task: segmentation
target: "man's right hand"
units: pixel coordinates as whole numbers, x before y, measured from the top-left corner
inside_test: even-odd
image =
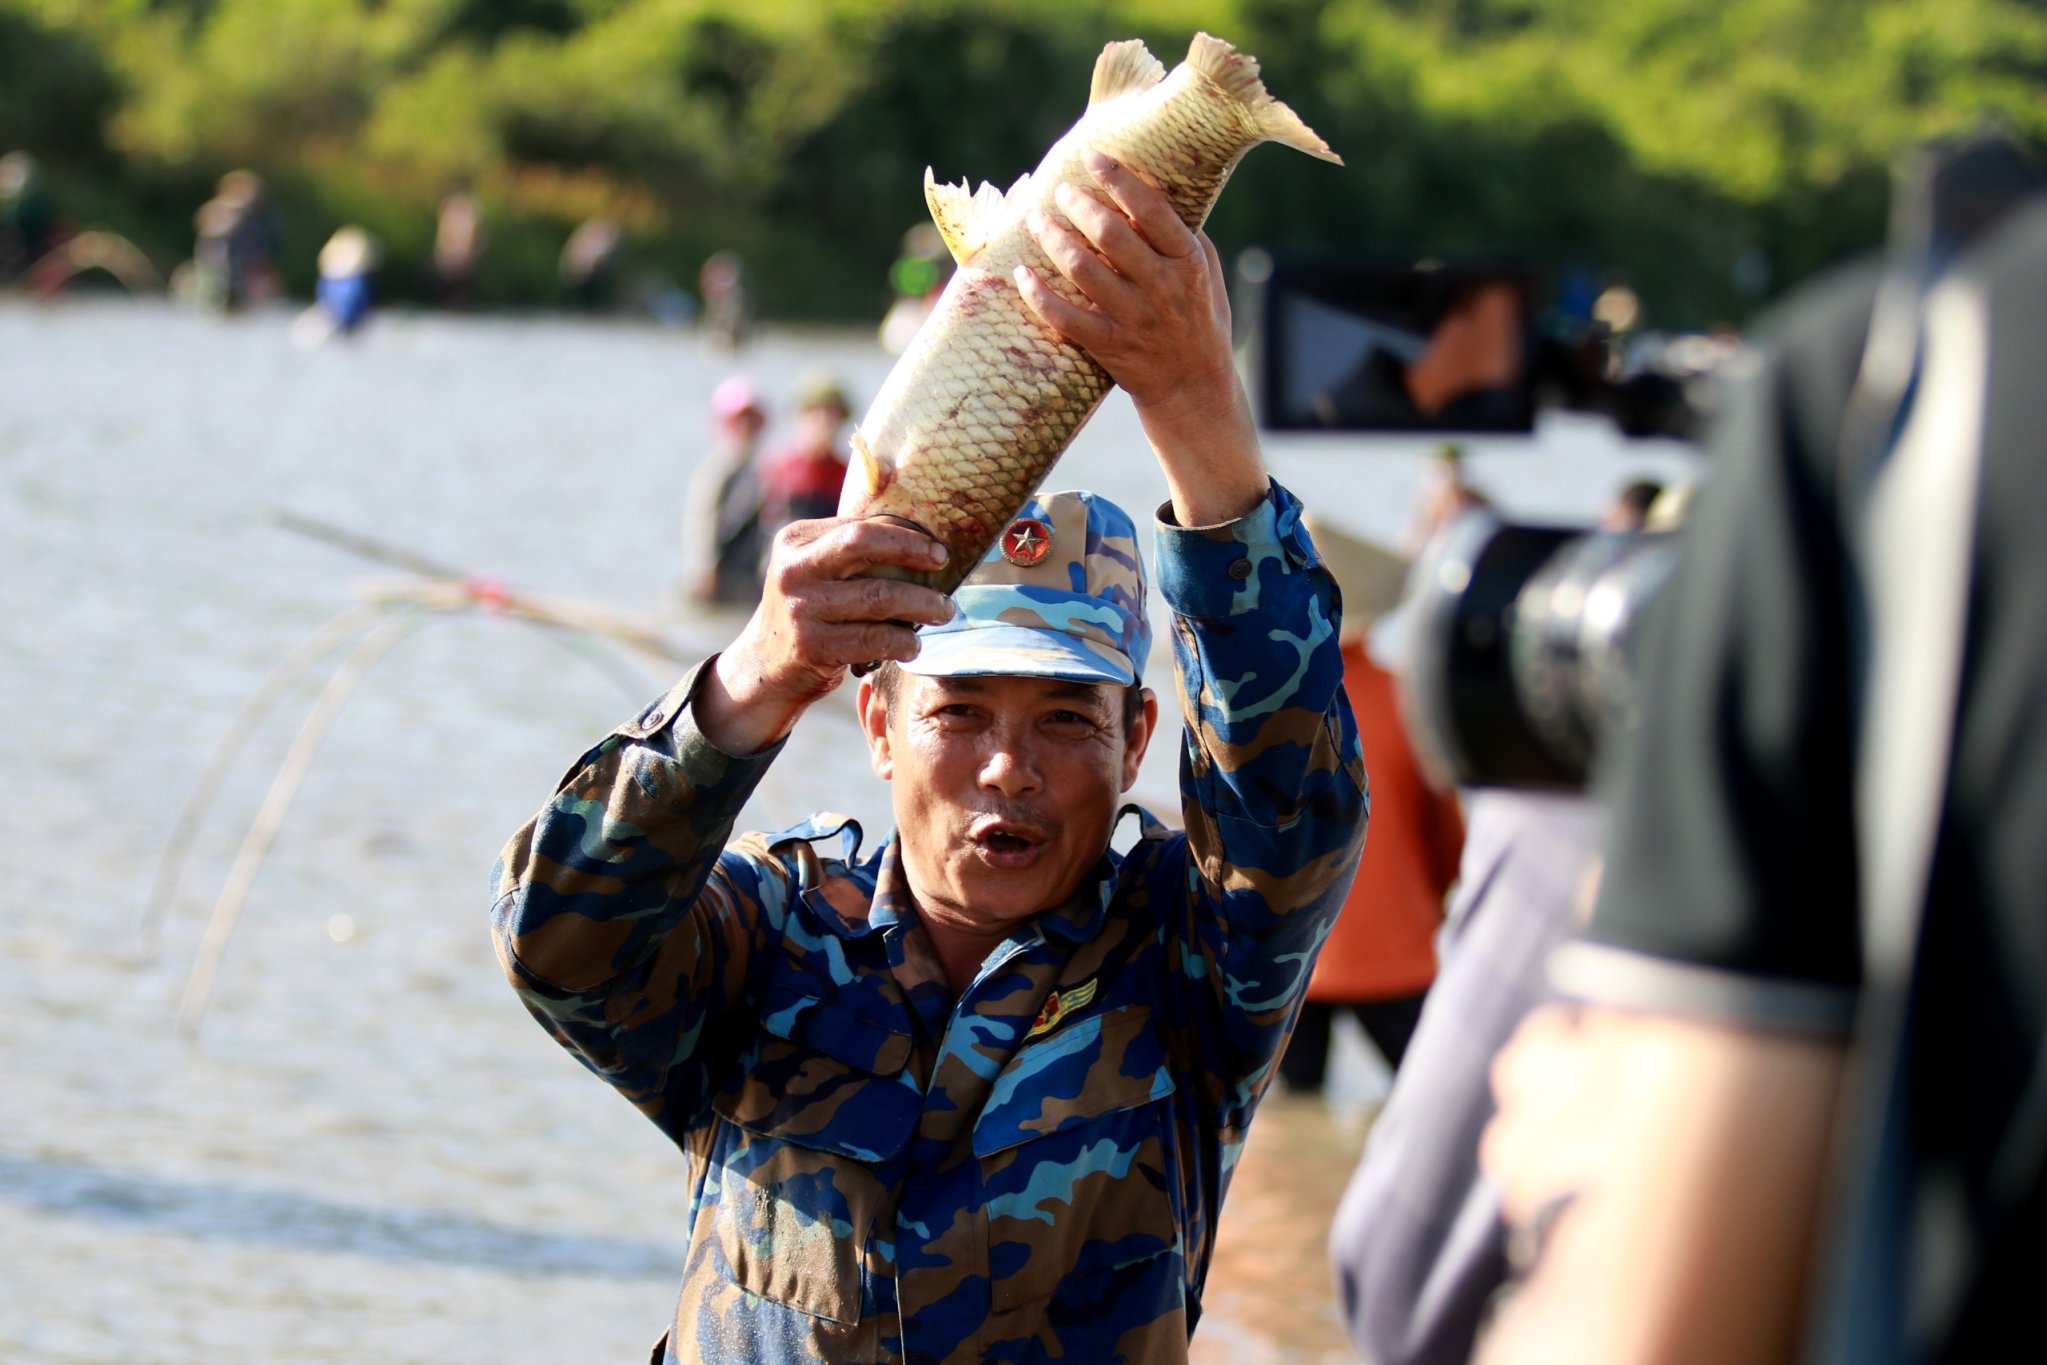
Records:
[[[947,622],[954,612],[950,598],[927,587],[894,579],[858,577],[872,566],[886,564],[926,572],[942,565],[947,555],[941,543],[920,532],[880,520],[833,518],[792,523],[776,535],[769,555],[762,601],[740,634],[698,685],[694,708],[698,729],[717,748],[734,755],[757,753],[785,737],[805,710],[839,685],[850,666],[884,659],[909,660],[918,654],[917,626]]]

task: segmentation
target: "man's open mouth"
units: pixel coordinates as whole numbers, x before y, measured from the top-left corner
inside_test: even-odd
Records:
[[[1044,841],[1042,832],[1034,827],[998,820],[990,820],[977,824],[971,831],[972,840],[991,860],[999,863],[1028,858]]]

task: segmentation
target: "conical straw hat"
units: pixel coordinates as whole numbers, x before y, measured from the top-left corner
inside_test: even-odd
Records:
[[[1398,605],[1403,595],[1410,564],[1405,557],[1369,539],[1353,535],[1320,518],[1305,514],[1303,519],[1319,553],[1342,593],[1343,611],[1340,635],[1347,642],[1363,639],[1374,623]]]

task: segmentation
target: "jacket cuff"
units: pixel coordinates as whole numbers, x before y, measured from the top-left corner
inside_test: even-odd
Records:
[[[697,726],[694,713],[695,692],[704,677],[716,662],[715,654],[687,672],[668,692],[613,732],[613,739],[635,740],[682,764],[693,784],[703,789],[738,782],[750,790],[787,743],[786,736],[757,754],[731,755],[708,739]]]
[[[1258,506],[1235,520],[1208,527],[1182,528],[1173,521],[1169,503],[1162,504],[1156,515],[1155,576],[1163,599],[1176,614],[1199,618],[1221,618],[1259,609],[1261,596],[1281,590],[1276,580],[1319,565],[1319,557],[1301,522],[1301,503],[1277,481],[1269,481],[1266,497]]]

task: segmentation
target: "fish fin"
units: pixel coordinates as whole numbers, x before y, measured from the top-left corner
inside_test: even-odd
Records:
[[[1263,84],[1257,59],[1239,51],[1227,42],[1201,31],[1193,37],[1186,63],[1212,81],[1228,95],[1242,103],[1263,138],[1296,148],[1316,158],[1342,165],[1342,159],[1287,105],[1271,96]]]
[[[990,182],[983,181],[973,197],[973,210],[975,226],[980,230],[979,237],[983,241],[992,234],[987,230],[994,219],[1003,212],[1009,197]],[[1018,182],[1019,187],[1030,181],[1027,172]],[[1016,193],[1014,186],[1010,193]]]
[[[839,509],[839,516],[863,515],[892,480],[869,446],[857,426],[851,435],[849,468],[842,487]]]
[[[1089,108],[1117,96],[1149,88],[1164,79],[1166,71],[1162,63],[1151,54],[1140,38],[1109,43],[1098,58],[1092,77]]]
[[[966,182],[939,184],[928,166],[925,177],[925,195],[930,212],[943,240],[957,263],[964,265],[989,237],[991,222],[1004,210],[1004,195],[985,180],[978,190],[970,193]]]
[[[1257,58],[1238,52],[1229,42],[1199,31],[1192,40],[1186,62],[1240,102],[1249,105],[1271,98],[1263,85]]]
[[[972,220],[972,199],[965,182],[938,184],[931,168],[926,168],[924,188],[928,208],[941,237],[957,264],[963,262],[973,249],[969,237]]]

